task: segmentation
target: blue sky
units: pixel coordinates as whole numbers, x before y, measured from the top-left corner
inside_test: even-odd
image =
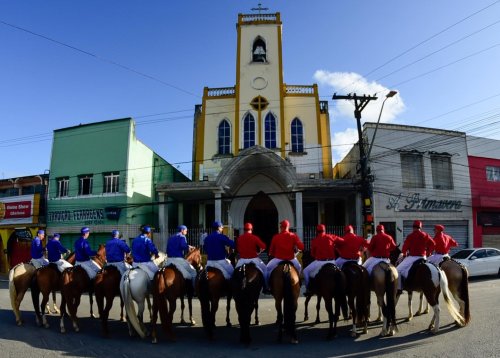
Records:
[[[204,87],[227,87],[235,85],[236,25],[238,13],[248,13],[259,2],[250,0],[122,1],[14,1],[0,0],[0,129],[0,178],[39,174],[50,168],[52,130],[81,124],[133,116],[137,123],[137,138],[186,174],[191,176],[193,109],[200,102]],[[357,139],[352,104],[346,101],[331,101],[333,93],[379,94],[380,100],[371,102],[362,113],[364,120],[376,121],[384,95],[392,88],[400,93],[386,103],[381,121],[404,124],[464,131],[471,135],[500,139],[500,1],[491,0],[419,1],[399,1],[395,0],[307,1],[289,0],[285,1],[262,1],[262,6],[281,13],[283,24],[283,53],[284,81],[289,84],[319,84],[321,100],[329,100],[334,161],[339,159]]]

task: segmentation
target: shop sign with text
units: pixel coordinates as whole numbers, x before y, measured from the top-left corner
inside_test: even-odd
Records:
[[[33,212],[35,205],[34,195],[23,195],[19,196],[9,197],[0,198],[0,225],[13,224],[26,224],[33,223],[34,215],[39,214]]]
[[[392,210],[399,212],[455,212],[462,211],[462,200],[438,200],[427,197],[422,198],[418,192],[408,196],[401,193],[398,195],[389,197],[386,209]]]
[[[75,222],[87,224],[100,224],[104,223],[104,219],[105,217],[103,209],[80,209],[78,210],[70,210],[52,211],[48,213],[47,217],[47,221],[53,223],[68,223]]]

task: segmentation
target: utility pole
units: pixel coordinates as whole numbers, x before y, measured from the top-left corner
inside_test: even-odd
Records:
[[[373,226],[372,185],[369,174],[368,161],[365,150],[365,145],[362,133],[361,118],[361,112],[371,100],[377,100],[377,96],[371,96],[367,95],[359,96],[355,93],[346,95],[337,95],[335,92],[332,99],[337,100],[341,99],[346,100],[353,100],[355,105],[354,115],[357,122],[358,138],[359,142],[358,143],[360,159],[361,189],[363,222],[363,232],[365,237],[369,234],[373,234]]]

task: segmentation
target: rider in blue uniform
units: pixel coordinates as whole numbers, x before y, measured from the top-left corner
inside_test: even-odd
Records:
[[[44,254],[43,240],[45,236],[45,230],[38,230],[37,235],[33,239],[31,243],[31,256],[32,258],[31,263],[36,267],[34,268],[39,268],[48,265],[48,260],[43,256]]]
[[[82,266],[85,270],[91,280],[94,279],[97,273],[101,268],[95,261],[91,259],[91,256],[96,256],[98,252],[92,250],[88,242],[88,238],[91,230],[87,227],[83,227],[81,230],[81,237],[76,241],[74,245],[75,251],[75,257],[76,259],[75,266]]]
[[[124,241],[119,238],[120,234],[118,230],[112,230],[112,239],[108,240],[105,246],[106,250],[107,265],[115,266],[119,271],[122,276],[128,268],[129,270],[132,266],[125,262],[126,253],[128,255],[131,251],[128,245]]]
[[[145,271],[148,275],[151,281],[154,277],[154,275],[158,270],[158,266],[152,261],[151,256],[154,255],[158,257],[159,253],[157,249],[151,239],[150,239],[152,231],[150,226],[144,226],[142,230],[142,234],[135,238],[132,243],[132,254],[134,262],[133,265],[135,267],[139,267]]]
[[[214,232],[207,236],[204,241],[204,249],[207,255],[207,267],[214,267],[220,269],[226,280],[230,279],[233,273],[234,269],[230,262],[226,257],[226,246],[235,249],[235,242],[231,240],[227,236],[223,234],[223,224],[219,221],[215,221],[213,224]]]
[[[166,251],[167,257],[166,266],[171,264],[176,266],[186,280],[190,280],[190,284],[186,286],[188,294],[192,296],[193,292],[192,288],[194,288],[196,275],[197,273],[194,267],[190,263],[186,261],[184,257],[188,252],[192,251],[195,247],[188,245],[186,236],[188,230],[185,225],[179,225],[177,233],[168,239]]]
[[[48,261],[57,265],[58,271],[63,272],[66,268],[73,267],[72,265],[61,257],[62,254],[70,253],[70,251],[65,248],[59,241],[60,235],[56,233],[47,243],[46,247],[48,254]]]

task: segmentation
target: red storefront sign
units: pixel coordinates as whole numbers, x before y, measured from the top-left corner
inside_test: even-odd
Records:
[[[32,223],[35,212],[34,214],[34,195],[23,195],[25,196],[8,197],[0,199],[0,225],[5,224]]]

